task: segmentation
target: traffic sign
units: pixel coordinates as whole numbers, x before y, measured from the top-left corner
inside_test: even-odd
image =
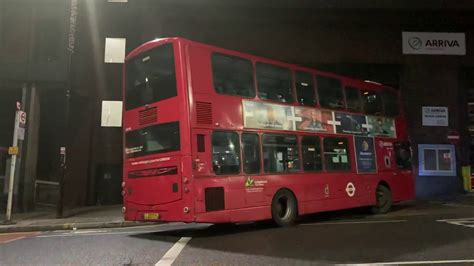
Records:
[[[452,130],[448,132],[447,139],[450,143],[455,145],[459,143],[460,139],[460,135],[459,132],[455,131],[456,130]]]
[[[18,155],[18,147],[14,146],[16,147],[9,147],[8,152],[9,155]]]
[[[19,121],[20,125],[24,125],[23,126],[26,124],[26,112],[23,111],[19,111]]]

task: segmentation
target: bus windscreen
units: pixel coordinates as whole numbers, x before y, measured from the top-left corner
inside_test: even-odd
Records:
[[[125,154],[127,159],[153,154],[176,151],[180,151],[180,139],[179,122],[172,122],[170,123],[158,124],[132,131],[126,133],[125,140]]]
[[[177,96],[176,79],[175,66],[173,50],[173,45],[168,43],[143,53],[136,57],[126,62],[126,67],[125,108],[128,110],[163,100],[169,98]]]

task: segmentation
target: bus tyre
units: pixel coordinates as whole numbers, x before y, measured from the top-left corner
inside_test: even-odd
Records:
[[[390,189],[385,186],[381,185],[379,185],[376,190],[376,205],[372,207],[371,211],[375,214],[383,214],[387,213],[390,209],[392,205],[392,195]]]
[[[293,225],[297,217],[297,203],[296,199],[293,194],[289,190],[285,189],[281,189],[275,194],[273,198],[271,207],[272,217],[274,221],[277,225],[282,227],[289,226]]]

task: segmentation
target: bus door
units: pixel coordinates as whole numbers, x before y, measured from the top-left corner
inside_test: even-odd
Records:
[[[375,196],[375,189],[379,181],[380,181],[381,173],[386,173],[393,164],[391,157],[390,151],[385,148],[376,138],[364,136],[354,136],[355,157],[358,176],[361,180],[360,193],[360,200],[362,205],[372,204]]]
[[[380,178],[388,182],[393,187],[390,187],[391,191],[396,190],[399,185],[400,181],[398,177],[398,172],[393,142],[390,140],[385,139],[377,138],[375,142],[377,156],[378,172],[378,179],[370,184],[373,192],[375,189]]]

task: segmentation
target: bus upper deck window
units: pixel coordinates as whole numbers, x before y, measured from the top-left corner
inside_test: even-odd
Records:
[[[385,113],[386,116],[396,117],[395,116],[399,115],[400,106],[399,105],[399,98],[397,94],[393,92],[387,91],[386,91],[382,93]]]
[[[302,72],[299,71],[295,73],[295,85],[297,96],[298,101],[301,105],[310,106],[314,106],[316,105],[315,96],[313,77],[310,73]]]
[[[258,62],[257,61],[256,68],[256,72],[258,88],[258,96],[262,99],[272,100],[280,102],[293,103],[292,82],[291,73],[289,69],[281,67]]]
[[[345,87],[345,92],[347,108],[349,111],[360,112],[362,107],[361,101],[360,98],[360,91],[358,88],[350,87]]]
[[[365,89],[362,93],[363,102],[364,112],[368,114],[381,115],[382,113],[382,100],[380,94],[374,91],[366,90]]]
[[[126,82],[125,93],[125,109],[128,110],[177,96],[176,78],[173,48],[173,44],[169,43],[152,49],[126,62],[126,69],[125,78]]]
[[[321,76],[317,76],[316,80],[317,82],[317,87],[320,105],[323,107],[336,109],[340,108],[344,108],[344,102],[342,89],[342,85],[339,79]]]
[[[222,94],[242,96],[245,97],[255,97],[255,93],[253,73],[253,67],[251,61],[237,57],[220,54],[212,54],[212,67],[214,87],[217,92]]]

